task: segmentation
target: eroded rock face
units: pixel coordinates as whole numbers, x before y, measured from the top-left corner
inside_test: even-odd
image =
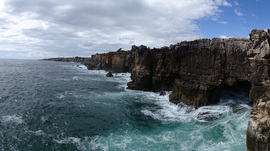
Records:
[[[126,51],[122,51],[120,52],[113,52],[104,54],[100,54],[92,55],[92,61],[93,61],[97,63],[96,67],[92,69],[96,69],[100,70],[101,69],[110,71],[114,73],[116,73],[129,72],[130,68],[130,52]]]
[[[264,102],[263,99],[260,99],[255,106],[251,111],[251,113],[248,125],[247,134],[247,145],[248,151],[269,151],[270,149],[270,144],[269,146],[270,140],[270,117],[269,113],[270,109],[270,101]]]
[[[175,103],[183,102],[186,104],[197,107],[217,102],[219,99],[219,86],[222,84],[234,85],[242,81],[249,81],[252,85],[250,93],[251,102],[255,102],[258,97],[265,91],[259,91],[266,86],[262,85],[267,81],[269,73],[268,72],[269,40],[269,34],[263,30],[253,30],[250,35],[250,38],[233,38],[227,39],[215,38],[211,40],[209,39],[201,39],[189,42],[185,41],[169,47],[165,47],[157,49],[150,49],[144,46],[133,46],[131,52],[131,76],[132,82],[128,83],[128,88],[132,89],[156,91],[173,90],[169,100]]]

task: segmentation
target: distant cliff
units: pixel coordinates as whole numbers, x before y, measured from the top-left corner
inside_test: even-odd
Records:
[[[116,52],[111,52],[109,53],[92,55],[92,61],[96,63],[96,67],[93,69],[103,69],[112,72],[116,73],[125,72],[129,72],[130,70],[130,66],[131,62],[130,57],[131,59],[131,55],[130,51],[120,51]]]
[[[184,102],[183,103],[197,107],[218,102],[221,89],[222,86],[227,86],[234,90],[239,90],[244,91],[249,94],[250,102],[255,105],[251,112],[247,133],[247,146],[249,151],[270,150],[270,44],[269,31],[259,30],[253,30],[250,35],[250,38],[237,38],[223,39],[219,38],[209,39],[201,39],[193,41],[186,41],[167,47],[150,49],[145,46],[133,46],[130,52],[126,52],[122,54],[118,52],[113,53],[92,55],[92,60],[98,63],[97,67],[115,72],[123,72],[130,71],[132,80],[128,85],[129,89],[156,91],[171,90],[170,101],[176,103]]]
[[[91,61],[91,58],[89,57],[58,57],[56,58],[50,58],[44,59],[42,60],[54,61],[69,62],[77,62],[82,63]]]

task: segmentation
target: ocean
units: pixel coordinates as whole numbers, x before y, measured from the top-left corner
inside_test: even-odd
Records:
[[[5,151],[246,151],[246,131],[251,107],[248,103],[248,96],[241,93],[237,94],[224,89],[220,103],[213,105],[206,106],[195,109],[192,107],[181,104],[177,105],[170,103],[168,98],[169,92],[164,96],[159,96],[159,93],[130,90],[126,89],[126,85],[130,80],[130,73],[124,73],[114,74],[114,77],[105,77],[106,72],[101,70],[87,70],[84,66],[77,63],[71,63],[47,61],[29,60],[22,60],[0,59],[0,150]]]

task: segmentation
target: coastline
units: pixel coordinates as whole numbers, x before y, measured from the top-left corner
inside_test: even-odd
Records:
[[[92,56],[89,62],[90,66],[88,69],[102,69],[113,72],[117,72],[125,70],[130,72],[132,81],[128,83],[128,88],[131,89],[147,91],[172,91],[170,97],[170,101],[176,104],[180,103],[184,103],[191,106],[198,107],[219,102],[221,88],[225,85],[235,91],[243,91],[249,95],[250,103],[254,104],[254,108],[252,109],[247,132],[247,147],[249,151],[258,150],[266,150],[270,139],[268,135],[270,119],[269,99],[268,95],[270,86],[270,80],[269,55],[270,57],[269,32],[262,30],[252,30],[249,39],[245,38],[237,38],[223,39],[219,38],[209,39],[203,39],[187,42],[182,42],[169,47],[155,48],[151,49],[144,46],[133,46],[130,52],[118,53],[97,54]]]

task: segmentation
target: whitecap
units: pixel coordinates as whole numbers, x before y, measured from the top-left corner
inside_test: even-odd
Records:
[[[52,135],[47,134],[43,131],[41,130],[33,131],[31,130],[27,130],[28,133],[31,133],[37,136],[50,136],[51,138]]]
[[[59,140],[53,140],[57,143],[62,144],[76,144],[81,142],[81,139],[76,137],[69,137]]]
[[[107,151],[108,149],[109,148],[105,149],[104,148],[105,147],[101,147],[102,145],[103,144],[99,144],[95,142],[94,143],[95,139],[90,141],[90,143],[88,137],[83,138],[83,139],[76,137],[65,137],[67,138],[58,139],[54,139],[54,143],[55,142],[59,144],[74,144],[77,148],[79,150],[84,151],[88,151],[90,147],[92,149],[90,150],[95,150],[103,148],[103,149],[101,150]]]
[[[44,116],[40,116],[42,117],[40,119],[42,123],[44,123],[48,121],[48,117]]]
[[[73,76],[72,79],[75,80],[79,80],[79,77],[77,76]]]
[[[10,115],[2,116],[2,121],[6,123],[11,123],[22,124],[26,122],[24,121],[22,116],[14,114],[15,115]]]
[[[65,97],[65,95],[60,93],[55,96],[60,99],[61,99]]]
[[[88,144],[88,148],[92,150],[96,150],[107,151],[109,150],[109,144],[105,143],[102,143],[99,141],[103,139],[103,137],[97,136],[91,139],[90,140],[87,144]],[[111,142],[117,141],[115,140],[113,141],[108,141]],[[86,140],[87,141],[89,138],[86,139]]]

